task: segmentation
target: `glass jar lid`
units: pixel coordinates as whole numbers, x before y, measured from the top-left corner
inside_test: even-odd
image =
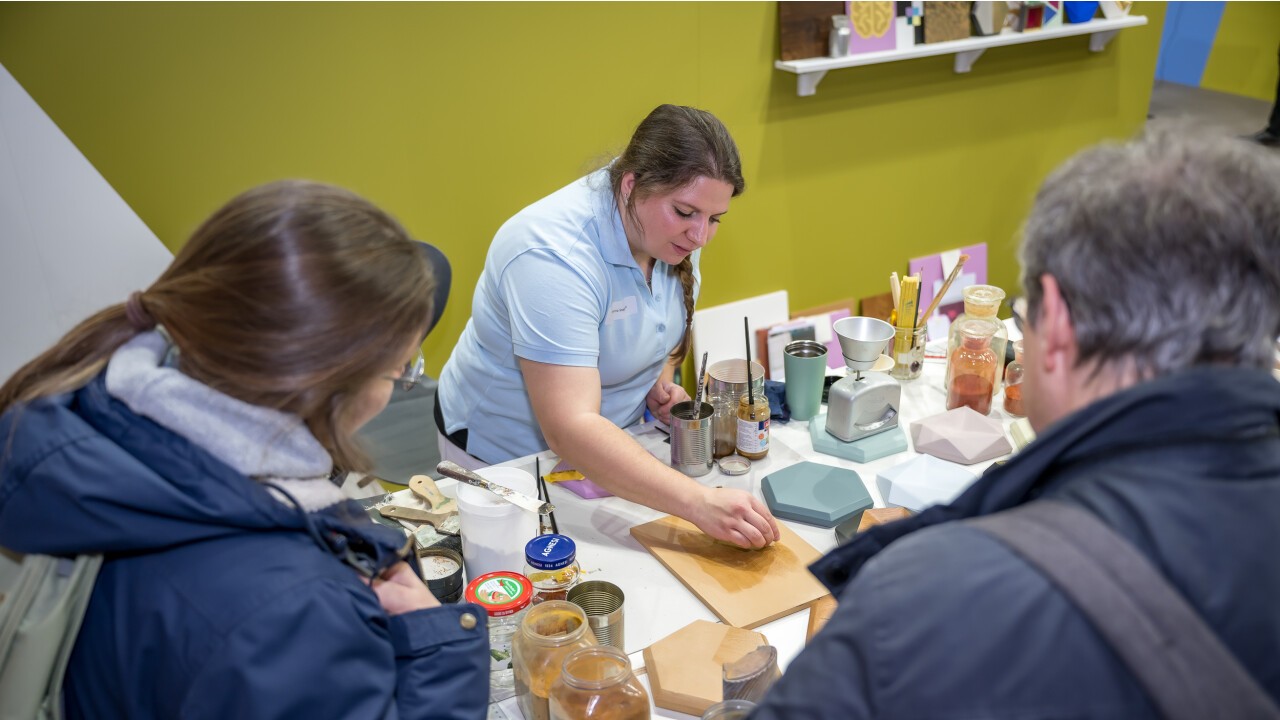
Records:
[[[525,550],[526,561],[531,567],[544,570],[554,570],[563,568],[573,564],[576,558],[576,545],[568,536],[557,534],[547,534],[533,538],[526,543]]]
[[[478,604],[484,608],[490,617],[499,617],[511,615],[529,606],[532,599],[533,590],[532,583],[523,575],[507,571],[496,571],[479,576],[469,583],[464,594],[465,600]]]
[[[994,316],[1007,294],[1001,288],[991,285],[980,284],[967,286],[962,292],[965,309],[965,313],[985,317]]]
[[[715,461],[720,470],[723,474],[733,476],[746,474],[751,468],[751,462],[748,458],[735,454],[723,457]]]
[[[992,338],[999,327],[984,318],[963,318],[956,323],[956,330],[963,338],[979,340]]]

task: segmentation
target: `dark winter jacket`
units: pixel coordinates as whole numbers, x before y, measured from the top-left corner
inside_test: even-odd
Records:
[[[1040,497],[1062,500],[1094,513],[1139,550],[1189,602],[1272,699],[1280,703],[1280,384],[1267,372],[1242,369],[1200,368],[1135,386],[1093,404],[1054,425],[1006,465],[992,469],[953,503],[870,531],[828,554],[810,568],[832,589],[840,604],[827,626],[791,664],[752,718],[893,718],[898,720],[1003,718],[1025,720],[1077,718],[1131,720],[1159,717],[1127,668],[1075,607],[1039,574],[992,537],[957,520],[1001,511]]]
[[[104,553],[106,557],[69,665],[64,700],[70,718],[480,718],[486,714],[489,666],[486,617],[478,606],[462,604],[388,616],[356,568],[375,570],[393,563],[405,539],[372,524],[353,502],[306,514],[186,439],[137,414],[108,393],[102,376],[77,392],[32,403],[0,417],[0,436],[9,452],[0,462],[0,545],[20,552],[52,554]]]

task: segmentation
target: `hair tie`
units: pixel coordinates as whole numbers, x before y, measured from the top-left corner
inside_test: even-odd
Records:
[[[131,326],[140,331],[150,330],[156,326],[156,321],[146,310],[142,301],[142,292],[134,291],[129,296],[124,306],[126,317]]]

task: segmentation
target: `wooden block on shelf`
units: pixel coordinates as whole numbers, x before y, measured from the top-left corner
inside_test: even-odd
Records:
[[[832,16],[846,14],[845,2],[817,1],[778,2],[778,11],[781,59],[785,61],[827,56]]]
[[[862,298],[860,302],[860,314],[863,316],[876,318],[888,322],[893,306],[892,294],[886,291],[885,293]]]
[[[925,1],[924,6],[924,42],[928,44],[969,38],[971,34],[970,2],[945,2]]]
[[[837,602],[833,596],[827,595],[814,603],[811,607],[805,641],[807,645],[826,623],[837,609]]]
[[[871,527],[888,523],[911,516],[911,511],[902,507],[889,507],[885,508],[874,508],[864,511],[856,532],[862,532]]]
[[[740,659],[768,641],[761,633],[703,620],[697,620],[642,650],[655,706],[697,716],[722,699],[723,665]]]

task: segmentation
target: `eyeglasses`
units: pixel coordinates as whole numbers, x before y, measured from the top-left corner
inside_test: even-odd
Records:
[[[1015,326],[1019,333],[1025,333],[1025,315],[1027,311],[1027,301],[1025,296],[1020,296],[1011,300],[1009,304],[1012,316]]]
[[[385,376],[386,379],[400,384],[403,389],[408,390],[413,388],[423,378],[425,367],[425,359],[420,349],[414,360],[407,362],[399,376]]]

